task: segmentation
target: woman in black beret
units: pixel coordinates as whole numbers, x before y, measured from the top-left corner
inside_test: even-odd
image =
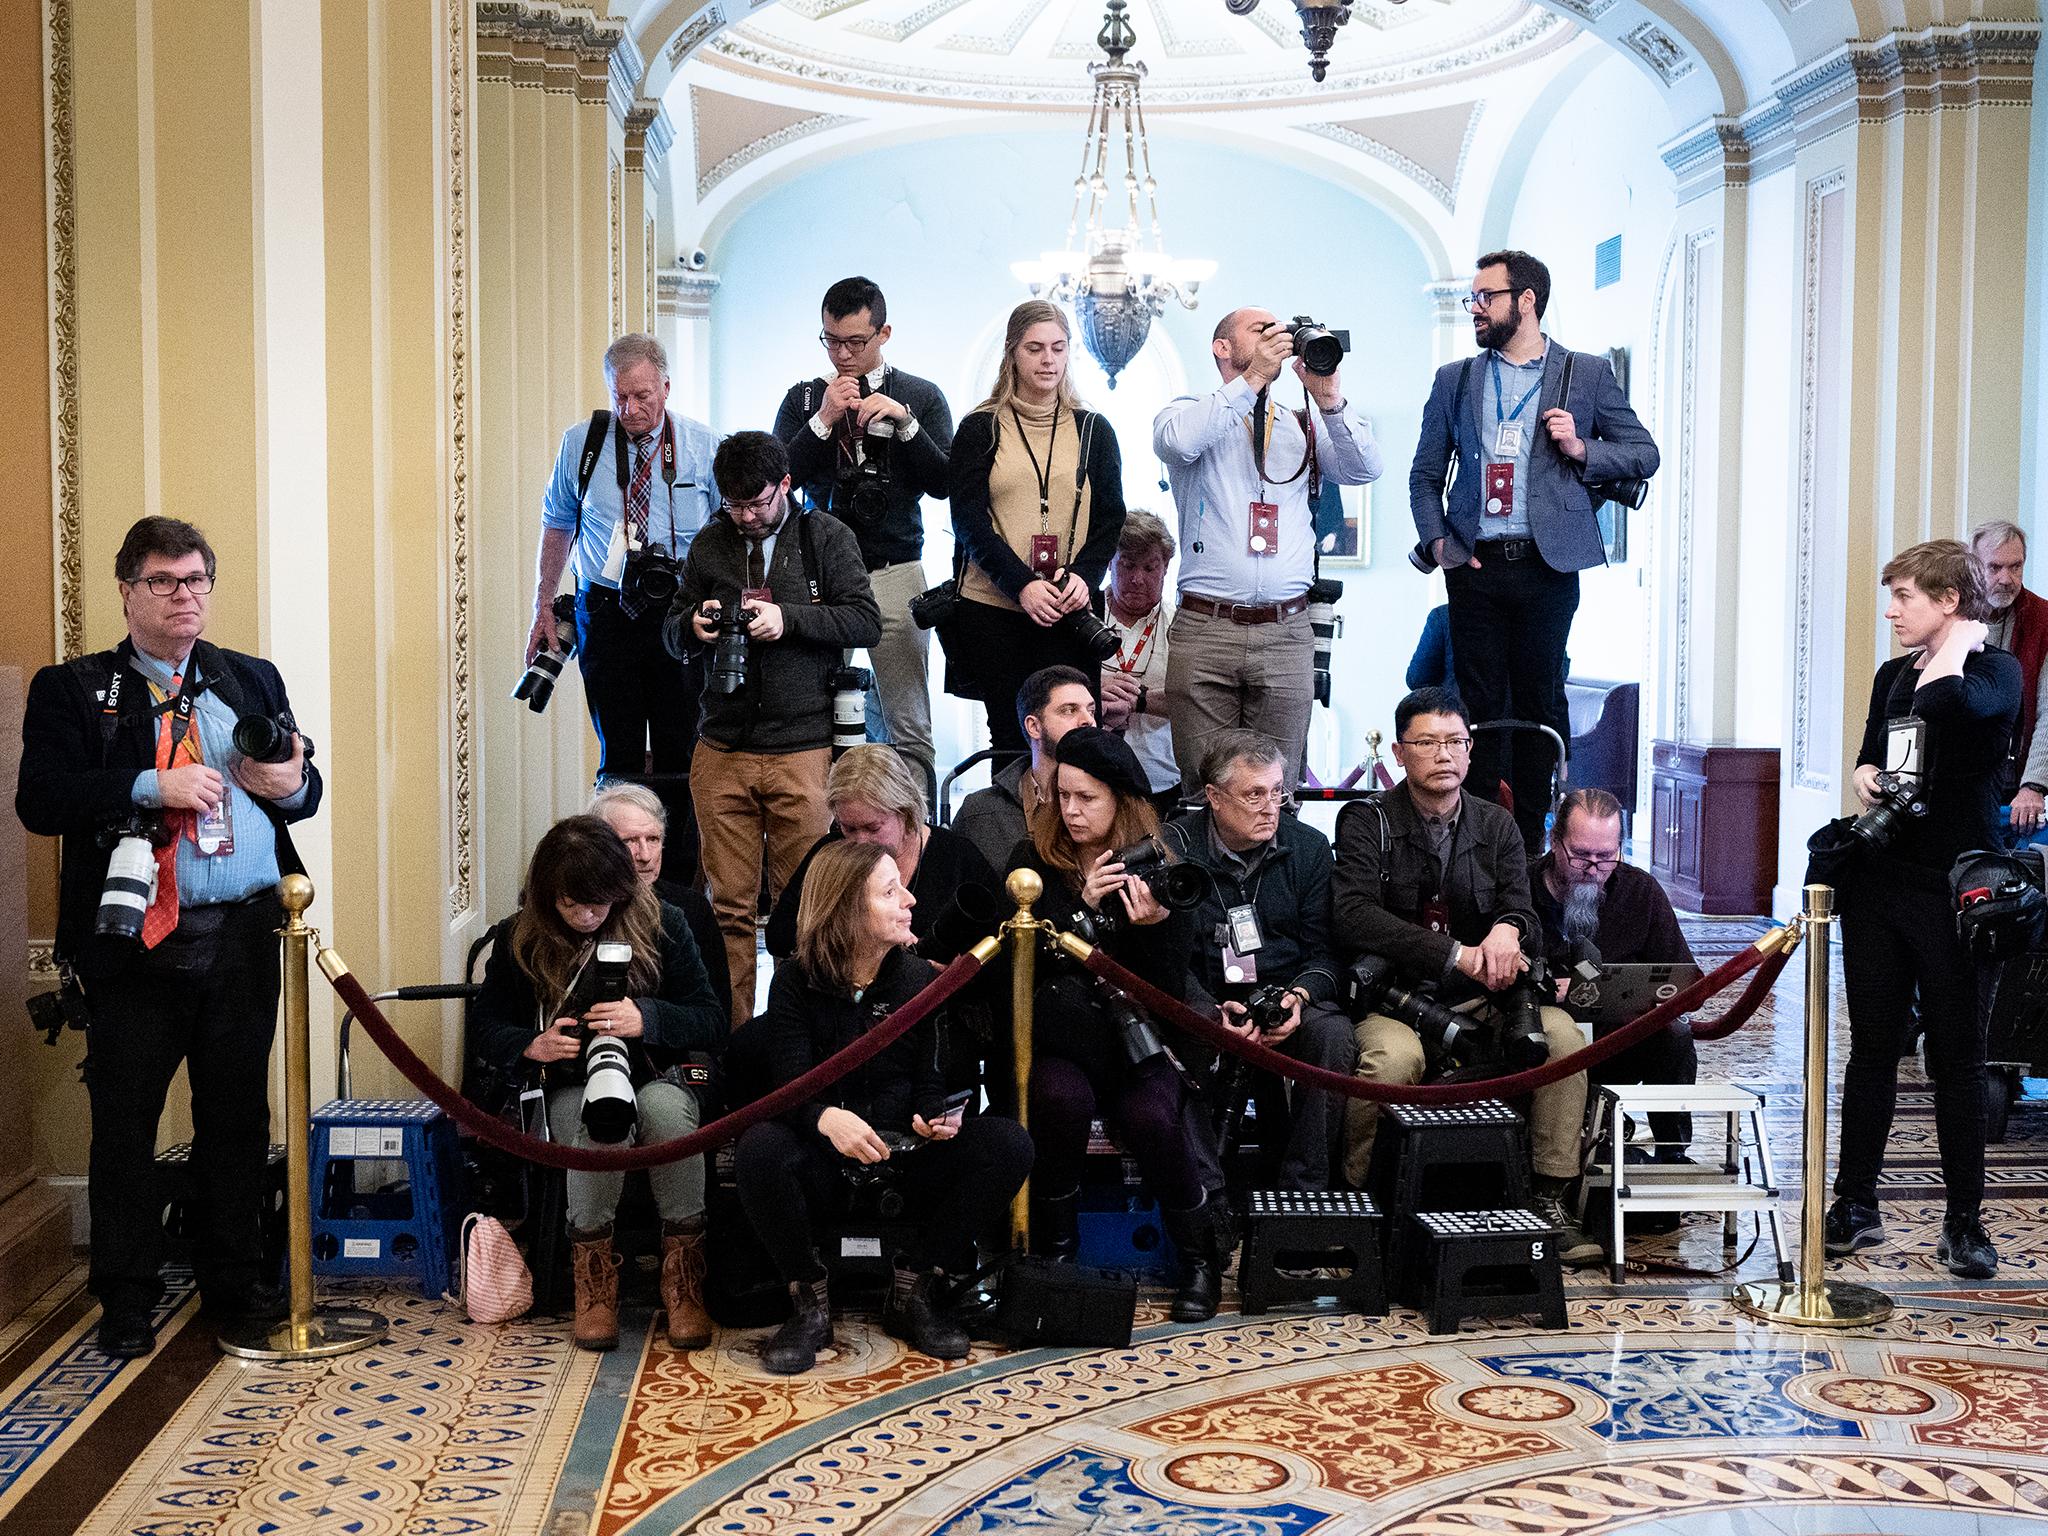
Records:
[[[1036,994],[1029,1124],[1037,1151],[1033,1229],[1038,1250],[1064,1259],[1077,1251],[1079,1187],[1092,1121],[1099,1115],[1138,1165],[1178,1251],[1182,1270],[1172,1312],[1177,1321],[1204,1321],[1218,1305],[1227,1226],[1221,1200],[1208,1198],[1190,1143],[1190,1099],[1173,1049],[1175,1030],[1079,967],[1060,965],[1042,969]],[[1138,976],[1178,999],[1189,996],[1195,928],[1192,910],[1173,910],[1117,856],[1145,846],[1163,855],[1145,773],[1122,738],[1094,726],[1070,729],[1057,746],[1053,799],[1036,810],[1008,865],[1038,872],[1046,889],[1036,911],[1059,928],[1084,936]]]

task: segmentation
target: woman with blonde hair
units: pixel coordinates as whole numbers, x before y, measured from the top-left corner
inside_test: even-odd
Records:
[[[1017,306],[1009,317],[997,378],[990,396],[960,422],[953,444],[951,502],[956,539],[965,561],[960,577],[961,602],[948,658],[968,672],[987,710],[991,740],[997,750],[1019,752],[1027,748],[1014,709],[1024,679],[1045,666],[1065,663],[1094,676],[1105,654],[1086,638],[1090,604],[1117,547],[1125,515],[1120,451],[1109,421],[1079,405],[1068,373],[1070,330],[1062,310],[1047,301],[1031,300]]]
[[[763,1346],[762,1364],[775,1374],[800,1374],[833,1342],[828,1274],[813,1244],[812,1220],[844,1204],[849,1175],[867,1167],[894,1182],[917,1234],[907,1251],[892,1255],[894,1275],[883,1317],[885,1330],[926,1354],[950,1361],[968,1353],[968,1334],[943,1311],[935,1291],[942,1276],[974,1273],[976,1235],[995,1230],[1031,1165],[1031,1140],[1017,1121],[948,1105],[939,1060],[937,1019],[928,1016],[870,1060],[783,1115],[748,1128],[737,1146],[735,1176],[750,1222],[790,1289],[794,1316]],[[929,984],[937,968],[910,952],[912,897],[892,857],[876,844],[848,841],[818,851],[799,907],[795,956],[776,967],[764,1016],[749,1026],[769,1059],[771,1087],[790,1083],[860,1039]]]
[[[963,947],[943,919],[960,907],[989,914],[988,932],[997,914],[997,877],[977,848],[963,836],[928,823],[924,787],[912,763],[887,744],[866,744],[849,749],[830,769],[825,793],[834,826],[808,853],[779,898],[768,923],[764,942],[770,954],[782,960],[795,950],[799,911],[808,872],[819,851],[842,841],[878,845],[895,860],[902,883],[916,899],[911,923],[920,955],[945,963]]]

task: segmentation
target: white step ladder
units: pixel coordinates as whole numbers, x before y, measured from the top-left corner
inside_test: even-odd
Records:
[[[1768,1226],[1781,1282],[1794,1279],[1782,1228],[1782,1192],[1776,1176],[1765,1122],[1764,1095],[1731,1083],[1598,1085],[1587,1141],[1579,1201],[1581,1219],[1597,1189],[1611,1208],[1611,1280],[1622,1285],[1625,1268],[1625,1223],[1629,1212],[1686,1212],[1715,1209],[1724,1212],[1724,1247],[1735,1246],[1738,1212],[1753,1209]],[[1691,1113],[1698,1134],[1704,1117],[1721,1116],[1725,1127],[1724,1153],[1719,1167],[1654,1162],[1632,1163],[1612,1149],[1624,1142],[1627,1119],[1667,1113]],[[1621,1158],[1621,1176],[1617,1180],[1611,1159]]]

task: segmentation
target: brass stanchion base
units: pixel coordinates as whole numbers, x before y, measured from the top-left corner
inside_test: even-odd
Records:
[[[1729,1298],[1739,1310],[1760,1320],[1779,1324],[1825,1328],[1847,1328],[1868,1326],[1885,1320],[1893,1312],[1893,1300],[1874,1288],[1845,1281],[1826,1280],[1811,1289],[1801,1282],[1757,1281],[1737,1286]]]
[[[360,1350],[382,1341],[387,1336],[387,1320],[377,1312],[322,1305],[303,1326],[291,1320],[241,1323],[223,1332],[218,1339],[220,1350],[233,1357],[261,1360],[305,1360],[329,1358]]]

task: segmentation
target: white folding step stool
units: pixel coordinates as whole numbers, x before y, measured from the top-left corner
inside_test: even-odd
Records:
[[[1686,1212],[1715,1209],[1724,1212],[1724,1244],[1732,1249],[1737,1237],[1737,1212],[1754,1209],[1768,1225],[1781,1282],[1794,1279],[1782,1229],[1781,1198],[1765,1123],[1763,1095],[1732,1083],[1610,1084],[1598,1086],[1580,1189],[1581,1218],[1596,1189],[1610,1202],[1612,1242],[1611,1280],[1618,1286],[1623,1280],[1625,1264],[1625,1223],[1628,1212]],[[1601,1152],[1623,1144],[1628,1117],[1642,1122],[1651,1113],[1691,1113],[1698,1121],[1718,1114],[1725,1123],[1725,1149],[1720,1167],[1659,1163],[1629,1163],[1621,1152],[1608,1150],[1609,1159],[1621,1158],[1621,1178],[1615,1178],[1613,1161],[1600,1161]],[[1754,1149],[1754,1168],[1745,1154],[1745,1142]]]

